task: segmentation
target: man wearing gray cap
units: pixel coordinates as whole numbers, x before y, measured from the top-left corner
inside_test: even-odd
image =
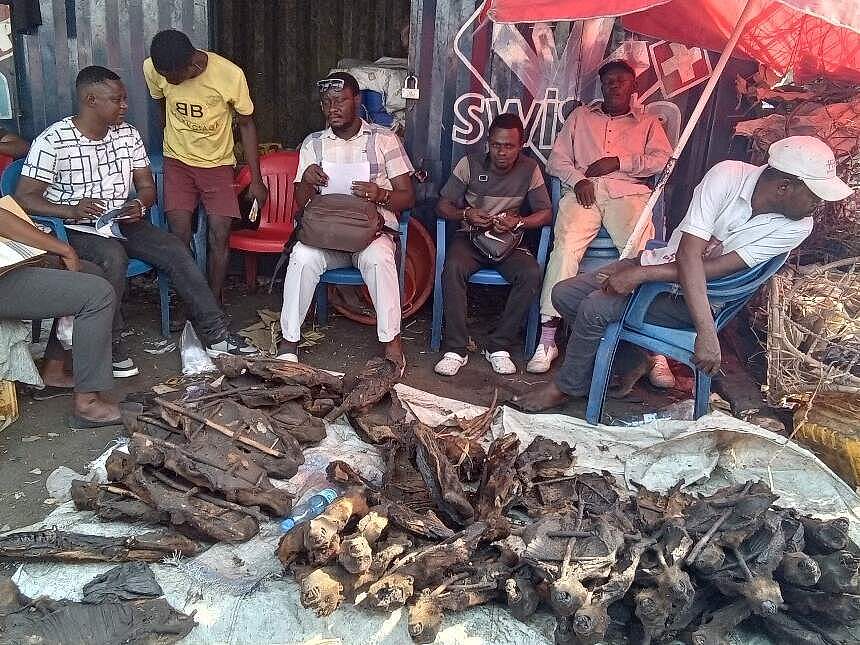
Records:
[[[706,294],[706,281],[738,272],[796,248],[812,232],[814,211],[823,201],[840,201],[852,195],[852,189],[837,177],[834,154],[825,142],[810,136],[793,136],[771,144],[767,165],[757,166],[737,161],[722,161],[708,171],[695,190],[687,213],[664,248],[642,252],[638,258],[621,260],[593,273],[565,280],[554,286],[551,301],[572,327],[564,362],[555,380],[514,400],[526,411],[537,411],[563,404],[570,397],[584,397],[589,391],[595,356],[605,328],[622,316],[631,293],[642,283],[660,281],[680,283],[685,296],[659,295],[648,311],[647,322],[670,327],[694,327],[697,333],[693,360],[700,370],[712,375],[720,369],[721,354],[711,307]]]

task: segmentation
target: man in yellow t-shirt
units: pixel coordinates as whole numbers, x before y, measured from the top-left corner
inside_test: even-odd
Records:
[[[150,57],[143,62],[143,71],[151,96],[158,101],[164,124],[164,205],[171,231],[190,245],[192,234],[192,216],[201,200],[208,215],[209,233],[209,282],[213,292],[220,302],[229,259],[228,241],[232,219],[241,217],[233,185],[235,160],[232,121],[235,114],[252,180],[249,191],[261,207],[269,195],[260,175],[257,131],[252,117],[253,107],[244,73],[237,65],[215,53],[196,49],[184,33],[174,30],[165,30],[156,34],[151,43]]]

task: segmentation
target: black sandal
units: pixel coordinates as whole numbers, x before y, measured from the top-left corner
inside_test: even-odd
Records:
[[[73,430],[80,430],[93,429],[123,425],[121,417],[107,420],[91,420],[72,414],[69,418],[69,427]]]

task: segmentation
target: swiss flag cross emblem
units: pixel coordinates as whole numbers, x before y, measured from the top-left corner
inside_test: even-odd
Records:
[[[695,47],[687,47],[678,43],[673,43],[665,41],[658,41],[649,46],[653,67],[665,98],[670,98],[679,94],[704,81],[710,76],[712,69],[710,61],[706,53],[703,49]]]

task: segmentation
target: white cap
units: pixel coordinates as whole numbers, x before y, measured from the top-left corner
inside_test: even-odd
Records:
[[[769,148],[768,165],[776,169],[801,179],[814,194],[825,201],[840,201],[850,196],[854,191],[836,175],[836,163],[833,151],[823,140],[812,136],[791,136],[775,142]]]

